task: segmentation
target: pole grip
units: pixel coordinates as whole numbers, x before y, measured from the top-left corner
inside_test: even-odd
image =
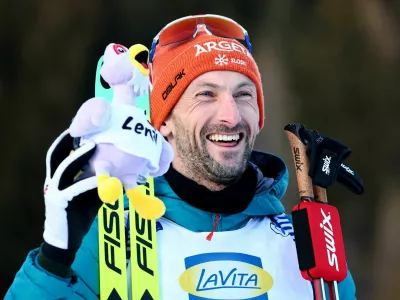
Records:
[[[306,153],[306,145],[301,141],[299,131],[303,126],[299,124],[287,124],[284,129],[290,144],[293,160],[295,168],[299,195],[302,200],[306,200],[310,201],[314,199],[313,187],[311,178],[308,174],[309,170],[309,160]]]
[[[313,185],[314,199],[316,201],[322,202],[324,203],[328,203],[327,196],[327,194],[326,189],[316,185]]]

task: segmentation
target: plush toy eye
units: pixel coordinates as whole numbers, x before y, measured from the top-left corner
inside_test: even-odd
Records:
[[[119,54],[117,55],[124,53],[128,51],[128,49],[122,45],[118,44],[115,44],[113,47],[115,52],[117,53],[115,54]]]

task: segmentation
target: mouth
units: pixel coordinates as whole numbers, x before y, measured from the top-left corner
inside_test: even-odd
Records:
[[[148,63],[149,57],[149,52],[147,48],[143,45],[139,44],[136,44],[132,46],[128,49],[130,60],[132,61],[133,65],[137,67],[144,77],[149,75],[149,67]]]
[[[244,137],[244,133],[235,133],[231,134],[217,133],[211,133],[206,136],[207,140],[214,144],[218,146],[227,147],[234,147],[238,145],[243,139]]]
[[[136,61],[140,64],[147,70],[148,68],[148,64],[147,64],[149,56],[149,55],[148,51],[142,51],[137,54],[136,53],[135,57],[134,57]]]

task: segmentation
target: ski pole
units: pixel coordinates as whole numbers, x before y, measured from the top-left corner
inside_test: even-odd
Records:
[[[301,274],[303,278],[313,282],[316,300],[325,300],[325,281],[327,281],[329,290],[330,299],[339,300],[337,282],[343,280],[347,274],[347,270],[341,229],[339,215],[336,208],[327,204],[327,200],[326,189],[313,184],[309,172],[309,162],[306,145],[302,142],[300,132],[305,127],[299,124],[288,124],[285,129],[291,148],[296,171],[296,175],[300,199],[300,203],[293,208],[292,214],[296,248]]]
[[[314,201],[318,201],[324,203],[328,203],[326,189],[315,185],[313,185],[314,199]],[[333,281],[326,283],[328,284],[329,296],[331,300],[339,300],[338,288],[337,284],[337,280],[333,280]],[[322,279],[314,279],[313,282],[315,287],[316,285],[318,289],[321,290],[321,293],[324,297],[320,299],[325,299],[324,282],[325,281],[321,278]]]

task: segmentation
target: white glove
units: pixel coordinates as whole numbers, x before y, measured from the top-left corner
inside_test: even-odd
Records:
[[[45,228],[43,236],[46,243],[57,248],[66,250],[69,249],[75,254],[98,212],[101,202],[98,197],[96,188],[97,184],[95,176],[79,180],[75,180],[76,174],[83,169],[94,152],[96,145],[92,142],[88,142],[77,150],[70,154],[73,149],[73,139],[67,129],[55,140],[47,152],[46,161],[46,178],[44,188],[44,194],[46,210]]]

